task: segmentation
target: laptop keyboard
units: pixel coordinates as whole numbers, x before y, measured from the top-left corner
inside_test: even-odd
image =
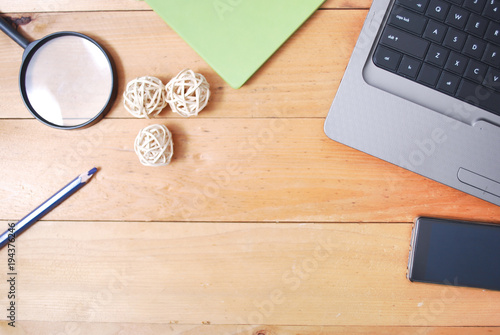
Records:
[[[379,67],[479,107],[500,116],[500,0],[396,0],[393,6],[373,56],[373,63]]]

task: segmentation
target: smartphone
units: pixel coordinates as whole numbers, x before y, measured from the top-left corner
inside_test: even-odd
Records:
[[[485,289],[500,290],[500,224],[493,224],[420,217],[415,220],[412,234],[408,265],[407,278],[412,281],[481,288]]]

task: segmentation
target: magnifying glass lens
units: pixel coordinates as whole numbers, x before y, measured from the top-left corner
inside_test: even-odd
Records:
[[[35,50],[26,67],[24,82],[25,98],[39,117],[48,122],[61,127],[71,127],[85,124],[100,114],[108,104],[113,90],[113,71],[108,58],[102,49],[90,40],[79,36],[63,35],[49,40]]]

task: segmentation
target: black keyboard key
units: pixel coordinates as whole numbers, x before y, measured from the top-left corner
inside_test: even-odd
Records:
[[[480,60],[484,52],[486,47],[486,43],[482,40],[472,36],[469,36],[465,44],[463,51],[464,54],[469,56],[478,60]]]
[[[498,45],[500,45],[500,23],[490,22],[485,35],[485,39],[489,41]]]
[[[402,56],[401,54],[397,52],[382,46],[378,46],[374,54],[373,59],[374,63],[380,67],[393,71],[397,69]]]
[[[416,11],[420,13],[424,13],[428,3],[428,0],[397,0],[396,3],[404,6],[408,8]]]
[[[449,2],[455,4],[459,6],[462,6],[463,2],[463,0],[446,0]]]
[[[500,93],[485,88],[470,81],[463,79],[460,84],[457,91],[456,96],[461,99],[471,104],[487,110],[500,116]]]
[[[458,76],[445,71],[443,71],[437,85],[437,89],[442,91],[450,95],[454,95],[460,82],[461,78]]]
[[[500,0],[487,0],[487,1],[483,14],[488,17],[494,20],[499,21],[500,21]]]
[[[425,85],[433,87],[435,86],[441,72],[441,70],[437,68],[426,63],[424,63],[421,69],[417,78],[417,81]]]
[[[421,59],[423,59],[428,47],[429,43],[423,39],[411,34],[390,26],[387,26],[384,31],[380,39],[380,43],[395,49],[401,52],[415,57]]]
[[[462,8],[460,8],[456,6],[452,6],[446,18],[445,22],[450,25],[451,25],[460,29],[462,29],[465,27],[467,20],[469,16],[469,12]]]
[[[480,12],[481,14],[486,3],[486,0],[465,0],[463,7],[480,14]]]
[[[449,28],[444,40],[443,45],[450,48],[458,51],[462,50],[464,44],[467,37],[467,34],[464,33],[456,29],[452,28]]]
[[[426,15],[439,20],[444,21],[447,15],[450,6],[447,2],[440,0],[431,0],[431,1],[428,8],[426,12]]]
[[[471,34],[473,34],[479,37],[483,37],[487,28],[489,21],[489,20],[481,16],[472,13],[469,19],[465,28],[465,31]]]
[[[471,60],[468,65],[465,72],[464,76],[469,79],[478,83],[482,83],[486,76],[487,71],[489,67],[485,64],[477,61]]]
[[[500,47],[492,44],[488,44],[482,59],[485,62],[495,67],[500,67]]]
[[[449,52],[449,50],[441,46],[435,44],[431,44],[425,58],[425,61],[433,64],[437,66],[442,68],[444,65],[447,59]]]
[[[449,71],[453,72],[459,75],[462,75],[465,71],[468,62],[468,58],[458,53],[452,51],[445,65],[445,69]]]
[[[448,28],[445,25],[433,20],[430,20],[427,25],[424,32],[423,37],[437,43],[441,43],[442,42]]]
[[[484,85],[493,89],[500,92],[500,70],[498,69],[492,68],[490,67],[485,77],[483,84]]]
[[[390,15],[388,22],[393,25],[411,32],[413,32],[419,35],[422,34],[424,28],[427,22],[426,18],[413,12],[403,8],[399,6],[395,6]]]
[[[408,56],[403,56],[400,65],[398,69],[398,73],[404,76],[409,77],[413,79],[416,78],[419,69],[421,65],[421,62],[415,59]]]

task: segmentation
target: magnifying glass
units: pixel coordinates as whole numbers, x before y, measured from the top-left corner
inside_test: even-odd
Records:
[[[30,42],[17,32],[13,27],[0,17],[0,29],[25,49],[22,59],[19,80],[21,94],[25,104],[33,116],[45,124],[55,128],[64,129],[71,129],[87,127],[99,121],[111,107],[116,95],[116,71],[111,58],[102,46],[88,36],[74,32],[59,32],[51,34],[39,40]]]

